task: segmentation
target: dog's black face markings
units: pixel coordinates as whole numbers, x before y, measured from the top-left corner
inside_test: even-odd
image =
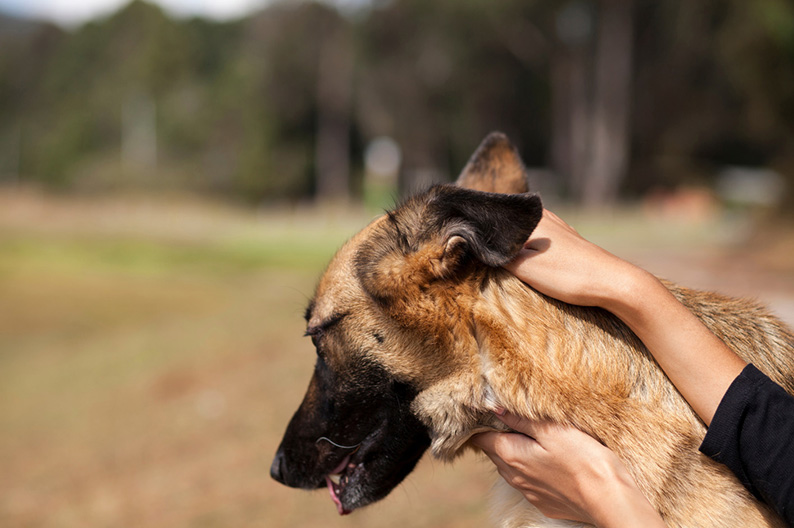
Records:
[[[431,442],[426,427],[411,413],[410,408],[417,391],[409,385],[396,380],[381,367],[360,352],[340,351],[337,347],[346,347],[342,322],[346,316],[340,313],[307,330],[318,350],[314,373],[304,399],[288,426],[271,468],[271,476],[286,485],[297,488],[312,489],[328,486],[340,515],[382,499],[411,472]],[[344,365],[335,364],[341,356],[349,359]],[[384,338],[378,334],[375,339],[379,341]]]

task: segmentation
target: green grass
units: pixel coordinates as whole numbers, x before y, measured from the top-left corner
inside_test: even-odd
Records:
[[[211,273],[226,274],[244,273],[267,268],[299,269],[318,271],[345,239],[338,234],[312,240],[300,234],[271,236],[252,239],[198,241],[188,240],[165,241],[140,238],[108,237],[104,236],[67,238],[39,233],[23,235],[14,233],[0,236],[0,274],[21,267],[53,271],[73,271],[91,269],[99,272],[120,273],[136,275],[164,275],[180,273],[199,274]]]

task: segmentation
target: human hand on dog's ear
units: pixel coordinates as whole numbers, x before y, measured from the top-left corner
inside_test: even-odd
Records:
[[[655,280],[652,276],[640,268],[614,255],[585,239],[573,228],[549,210],[544,210],[542,218],[518,255],[503,267],[542,293],[567,303],[584,306],[598,306],[610,310],[614,301],[624,298],[626,293],[631,291],[635,279],[640,275],[644,279]]]
[[[747,364],[716,336],[691,312],[652,274],[615,256],[580,236],[574,229],[548,210],[544,210],[543,216],[521,251],[505,268],[538,291],[561,301],[582,306],[598,306],[611,312],[623,321],[642,341],[677,388],[701,418],[708,425],[729,386]]]
[[[656,527],[664,526],[662,519],[642,494],[623,464],[612,451],[585,433],[573,427],[551,423],[527,420],[506,412],[498,418],[518,433],[484,433],[474,436],[471,442],[481,449],[495,464],[499,473],[509,485],[516,489],[545,516],[555,519],[565,519],[593,524],[602,528],[637,526]]]

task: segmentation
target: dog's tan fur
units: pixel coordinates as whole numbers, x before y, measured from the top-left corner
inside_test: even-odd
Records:
[[[384,250],[366,274],[357,273],[356,259],[382,236],[390,220],[382,216],[349,241],[336,255],[318,285],[310,325],[317,324],[343,309],[347,314],[341,332],[389,372],[419,388],[412,410],[430,428],[434,456],[450,461],[463,451],[473,433],[502,427],[489,412],[497,404],[516,414],[570,424],[594,436],[617,453],[670,527],[731,527],[784,526],[777,516],[753,498],[727,469],[697,451],[706,429],[633,333],[612,315],[599,309],[575,307],[546,298],[499,268],[480,266],[461,276],[447,271],[457,246],[440,231],[408,255]],[[669,285],[674,294],[730,347],[792,393],[794,389],[794,336],[781,322],[757,304]],[[457,183],[477,190],[519,193],[527,191],[522,164],[506,140],[499,138],[476,153]],[[577,524],[547,519],[503,483],[495,509],[498,527],[573,526]],[[410,202],[401,208],[403,224],[422,223],[425,204]],[[333,352],[327,360],[338,369],[351,359]],[[384,336],[380,341],[371,337],[375,331]]]

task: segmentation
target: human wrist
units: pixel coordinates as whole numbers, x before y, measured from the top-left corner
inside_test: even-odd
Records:
[[[639,526],[646,528],[662,528],[666,526],[661,516],[638,490],[634,491],[624,490],[624,494],[612,495],[604,506],[604,511],[600,518],[593,519],[597,528],[633,528]]]
[[[627,474],[612,474],[607,478],[603,479],[598,490],[588,495],[589,509],[593,523],[599,528],[624,528],[640,526],[651,528],[660,528],[665,526],[661,517],[636,485],[631,477]]]
[[[602,288],[597,305],[617,316],[625,322],[629,324],[642,317],[649,300],[665,294],[670,294],[657,278],[648,272],[625,261],[621,261],[620,269],[613,273],[611,280],[607,281]]]

